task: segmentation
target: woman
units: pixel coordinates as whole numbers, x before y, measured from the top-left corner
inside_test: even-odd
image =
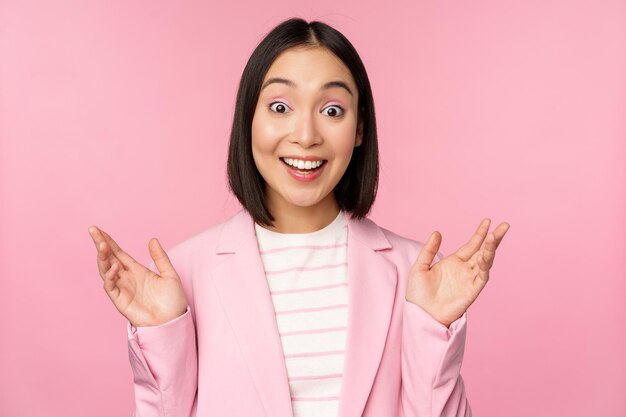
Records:
[[[486,284],[497,247],[509,226],[504,222],[489,234],[489,219],[484,219],[468,243],[444,259],[438,252],[442,236],[435,231],[424,244],[383,229],[366,217],[375,199],[378,177],[378,152],[373,99],[365,68],[350,42],[336,30],[320,22],[289,19],[272,30],[255,49],[244,70],[238,92],[229,150],[228,169],[230,187],[244,208],[231,218],[185,240],[166,253],[155,238],[149,242],[152,263],[148,269],[134,261],[103,231],[89,227],[98,251],[98,266],[106,291],[118,310],[128,319],[129,354],[134,377],[137,416],[343,416],[471,416],[460,371],[466,331],[466,310]]]

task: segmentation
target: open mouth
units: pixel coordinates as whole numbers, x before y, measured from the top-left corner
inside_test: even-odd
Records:
[[[281,157],[280,160],[289,168],[295,171],[305,174],[314,172],[320,170],[327,162],[327,160],[322,160],[321,163],[316,161],[311,163],[311,167],[309,168],[304,167],[300,168],[294,161],[290,159],[291,163],[287,162],[284,158]]]

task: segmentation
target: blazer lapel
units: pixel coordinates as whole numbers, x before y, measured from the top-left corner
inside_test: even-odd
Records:
[[[291,397],[283,352],[270,293],[256,239],[253,219],[245,210],[241,210],[224,224],[215,252],[227,258],[213,268],[211,273],[224,309],[230,322],[253,380],[269,417],[292,417]],[[368,219],[354,220],[346,213],[348,228],[347,260],[348,264],[348,325],[343,378],[339,404],[339,417],[358,417],[362,414],[382,356],[396,293],[397,273],[396,267],[377,251],[392,248],[380,228]]]
[[[347,260],[348,264],[348,320],[347,341],[341,394],[339,404],[339,417],[361,417],[367,400],[382,356],[389,326],[395,298],[397,283],[397,268],[377,251],[391,248],[391,245],[380,228],[369,219],[354,220],[347,214],[348,228]]]
[[[256,239],[253,220],[246,211],[242,210],[224,224],[216,250],[218,254],[227,257],[212,270],[212,275],[223,306],[268,417],[292,417],[291,397],[284,357],[272,301]]]

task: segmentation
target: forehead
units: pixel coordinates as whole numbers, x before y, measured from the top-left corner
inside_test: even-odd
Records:
[[[279,77],[286,78],[294,82],[299,88],[316,87],[330,81],[341,80],[347,83],[356,91],[356,86],[350,71],[347,67],[339,58],[326,48],[320,47],[294,47],[283,51],[274,61],[268,70],[264,78],[264,83],[268,78]]]

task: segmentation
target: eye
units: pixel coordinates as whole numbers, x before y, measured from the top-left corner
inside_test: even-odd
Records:
[[[286,113],[288,108],[289,108],[287,105],[281,102],[274,102],[270,104],[270,108],[273,112],[282,113]]]
[[[326,107],[323,111],[328,110],[330,111],[326,114],[332,117],[339,117],[343,115],[343,108],[337,105],[333,105]]]

